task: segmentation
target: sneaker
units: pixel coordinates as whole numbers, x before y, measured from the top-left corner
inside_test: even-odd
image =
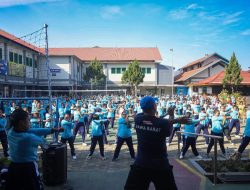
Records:
[[[84,146],[88,146],[86,145],[88,144],[83,142],[82,145]]]
[[[86,160],[90,160],[92,157],[93,156],[88,155],[86,159]]]
[[[184,158],[183,154],[181,153],[179,158],[182,159]]]
[[[87,134],[87,137],[90,137],[90,134]]]
[[[180,143],[180,146],[183,146],[183,143]]]
[[[101,157],[103,156],[99,157],[102,159],[100,160],[104,160],[103,161],[107,159],[105,156]]]
[[[235,135],[236,138],[240,138],[240,135]]]
[[[202,156],[199,155],[195,157],[198,159],[202,159]]]
[[[74,155],[73,157],[72,155],[73,160],[76,160],[76,155]]]
[[[113,157],[112,162],[118,161],[118,158],[114,158]]]
[[[227,154],[225,153],[223,153],[222,156],[223,157],[227,159]]]
[[[167,146],[171,145],[169,144],[171,143],[166,143]]]

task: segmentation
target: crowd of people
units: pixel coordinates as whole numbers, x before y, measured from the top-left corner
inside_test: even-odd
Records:
[[[54,97],[58,100],[53,102],[50,110],[49,100],[40,99],[32,100],[27,99],[19,100],[2,100],[0,112],[0,137],[5,157],[9,157],[12,162],[17,163],[23,160],[29,162],[35,162],[37,158],[37,148],[38,144],[44,143],[48,134],[53,133],[53,141],[58,141],[61,136],[60,143],[68,143],[71,151],[72,159],[76,159],[74,144],[77,134],[80,134],[83,146],[87,146],[85,139],[87,136],[91,137],[91,143],[89,149],[89,153],[86,159],[91,160],[94,150],[98,141],[100,154],[102,160],[106,160],[104,149],[104,145],[109,143],[109,133],[111,128],[116,128],[116,146],[112,160],[115,161],[119,158],[119,153],[124,142],[126,142],[132,159],[136,159],[137,163],[140,149],[138,131],[143,130],[150,131],[156,133],[161,130],[150,126],[151,121],[139,121],[138,116],[143,113],[146,114],[146,110],[158,118],[173,121],[168,130],[169,134],[164,136],[164,140],[165,146],[171,146],[173,139],[176,133],[178,143],[182,145],[180,159],[183,159],[190,146],[195,156],[201,160],[202,157],[196,148],[197,138],[201,138],[193,133],[208,135],[209,134],[220,137],[218,140],[223,155],[228,158],[224,145],[224,135],[230,144],[234,144],[231,138],[235,127],[235,138],[243,138],[238,150],[235,154],[240,157],[250,141],[250,110],[243,106],[243,110],[239,110],[233,98],[225,104],[221,103],[217,96],[156,96],[152,97],[155,107],[155,112],[152,112],[152,101],[142,102],[145,97],[141,96],[119,95],[98,95],[96,96],[77,96],[73,97],[63,96]],[[214,139],[204,135],[206,148],[207,158],[214,144]],[[132,133],[133,125],[137,133],[138,145],[138,155],[136,156],[133,144]],[[23,146],[30,146],[31,153],[26,154],[22,153],[23,158],[18,157],[22,148],[16,148],[22,146],[22,142],[27,143]],[[29,131],[28,136],[34,140],[35,145],[30,144],[21,140],[28,137],[20,132]],[[18,114],[19,112],[26,120],[22,125],[18,124],[19,120],[24,120]],[[244,133],[240,133],[242,124],[246,125]],[[137,125],[136,120],[149,126]],[[12,165],[13,168],[24,167],[19,165]],[[183,122],[182,118],[186,118],[187,122]],[[158,123],[154,125],[162,127]],[[175,132],[183,131],[182,134]],[[160,120],[163,126],[164,121]],[[29,125],[25,129],[25,125]],[[21,144],[17,145],[17,141]],[[245,117],[242,116],[244,112]]]

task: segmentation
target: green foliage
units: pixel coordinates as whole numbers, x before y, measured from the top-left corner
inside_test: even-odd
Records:
[[[232,88],[231,89],[232,94],[236,89],[237,91],[237,86],[241,83],[243,79],[240,74],[241,72],[241,68],[240,64],[239,64],[235,54],[234,52],[230,60],[229,64],[226,68],[225,75],[223,81],[223,86],[224,88],[228,87]]]
[[[128,68],[123,74],[121,79],[123,84],[128,84],[134,87],[134,92],[136,95],[137,88],[140,83],[142,83],[145,76],[141,69],[137,60],[135,60],[129,64]]]
[[[96,59],[92,61],[91,61],[90,65],[86,68],[86,74],[84,76],[84,80],[90,82],[91,82],[92,79],[92,84],[97,85],[95,84],[99,84],[103,82],[104,82],[104,81],[106,77],[103,72],[103,67],[101,63]]]
[[[248,160],[234,160],[228,159],[230,160],[218,160],[217,163],[217,172],[249,172],[250,166],[250,161]],[[210,161],[200,160],[196,162],[207,172],[213,172],[213,161]]]

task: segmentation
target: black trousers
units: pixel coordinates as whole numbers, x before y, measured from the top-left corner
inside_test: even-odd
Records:
[[[74,141],[74,137],[73,136],[69,138],[65,138],[61,137],[61,142],[65,144],[66,144],[67,140],[70,147],[71,151],[71,156],[74,156],[75,154]]]
[[[6,190],[43,190],[43,184],[37,171],[37,169],[35,163],[31,162],[23,163],[14,163],[12,162],[9,167],[8,170],[8,174],[6,186]]]
[[[224,138],[220,139],[218,139],[218,140],[222,153],[225,154],[224,142]],[[207,150],[207,154],[209,154],[214,144],[214,139],[212,138],[210,138],[210,140]],[[211,130],[211,135],[219,136],[223,137],[223,133],[215,133],[212,131]]]
[[[101,156],[104,157],[104,149],[103,136],[93,136],[91,139],[91,143],[89,156],[93,156],[92,155],[94,152],[97,142],[98,142]]]
[[[10,156],[8,154],[8,145],[7,136],[5,131],[0,131],[0,139],[2,146],[5,158],[6,157]]]
[[[125,185],[124,190],[148,190],[150,182],[153,182],[155,186],[156,190],[177,190],[177,188],[172,170],[173,167],[171,165],[169,168],[161,169],[153,169],[143,168],[135,165],[131,165],[131,168]]]
[[[239,154],[240,153],[244,153],[243,152],[248,145],[250,141],[250,137],[246,136],[245,135],[242,139],[242,141],[238,149]]]
[[[199,154],[196,148],[196,137],[186,137],[188,138],[183,137],[185,138],[183,147],[182,150],[183,157],[189,148],[191,146],[193,154],[196,156],[200,155]]]
[[[133,146],[132,137],[124,138],[118,137],[117,139],[117,143],[114,154],[113,159],[114,159],[118,158],[120,151],[121,148],[124,142],[126,142],[126,143],[128,147],[130,152],[131,158],[135,158],[135,154]]]

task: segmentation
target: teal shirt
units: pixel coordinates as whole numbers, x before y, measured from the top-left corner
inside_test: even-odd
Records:
[[[189,124],[185,124],[184,127],[184,132],[193,133],[195,133],[195,124],[199,123],[200,120],[198,119],[192,119],[191,123]],[[190,137],[194,137],[197,135],[187,134],[184,133],[185,138]]]
[[[222,125],[223,117],[222,116],[218,116],[217,118],[217,116],[213,116],[212,119],[212,131],[216,133],[223,133],[223,129]]]
[[[71,122],[64,119],[61,121],[61,126],[64,130],[61,135],[62,138],[69,138],[73,136],[72,130],[74,127],[74,123]]]
[[[33,162],[38,160],[37,152],[38,150],[38,145],[44,144],[45,142],[43,136],[51,133],[51,129],[46,129],[42,128],[38,129],[30,129],[26,132],[16,132],[12,130],[12,127],[7,133],[8,140],[9,146],[9,150],[10,160],[15,163]]]
[[[40,128],[40,123],[38,119],[36,118],[32,118],[30,119],[31,127],[32,128]]]
[[[118,124],[118,131],[117,136],[123,138],[128,138],[132,136],[131,131],[131,130],[128,126],[126,121],[122,116],[120,119],[119,117]]]
[[[0,117],[0,131],[5,131],[5,130],[7,123],[7,119],[4,117]]]

